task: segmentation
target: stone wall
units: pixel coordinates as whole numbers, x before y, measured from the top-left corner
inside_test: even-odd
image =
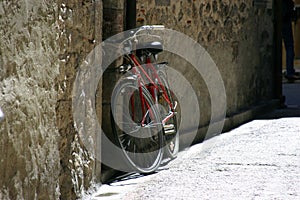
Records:
[[[274,93],[273,89],[274,82],[273,78],[272,59],[273,28],[272,15],[272,11],[262,6],[258,8],[253,6],[252,1],[248,0],[239,1],[235,0],[227,0],[223,1],[217,0],[189,0],[185,1],[165,0],[149,0],[147,1],[137,0],[137,25],[152,24],[163,24],[167,28],[176,30],[185,34],[192,38],[205,48],[216,64],[222,76],[226,90],[227,102],[227,116],[231,116],[249,108],[272,99]],[[183,59],[167,54],[163,58],[169,61],[170,65],[186,77],[197,91],[201,92],[201,97],[199,96],[201,115],[201,125],[203,126],[209,123],[210,117],[210,99],[202,76],[196,73],[192,66],[186,62],[178,61]]]
[[[60,176],[61,196],[62,199],[68,199],[73,198],[74,194],[79,197],[95,178],[100,177],[100,165],[94,157],[94,152],[87,151],[86,146],[84,146],[80,136],[74,126],[73,111],[78,108],[72,107],[73,87],[76,76],[82,71],[81,66],[87,62],[87,56],[94,48],[98,44],[102,41],[102,1],[82,0],[62,1],[58,2],[59,8],[59,36],[60,56],[59,54],[60,63],[59,74],[56,78],[55,86],[58,93],[56,107],[57,121],[57,125],[60,135],[59,147],[60,153],[60,162],[62,169]],[[86,113],[86,121],[83,122],[85,127],[87,123],[94,119],[88,118]],[[84,129],[81,133],[89,136],[88,129]],[[93,136],[91,143],[96,143],[97,137]],[[78,123],[77,125],[78,129],[82,128]],[[97,93],[101,97],[101,90]],[[84,113],[89,112],[85,110]]]
[[[1,174],[0,183],[0,199],[73,199],[81,194],[99,175],[100,169],[92,155],[87,152],[80,139],[75,128],[72,113],[72,92],[74,81],[80,65],[88,53],[101,41],[102,7],[102,1],[82,0],[73,0],[69,1],[61,0],[37,1],[39,0],[13,1],[5,0],[0,2],[0,27],[1,37],[0,50],[1,54],[0,61],[0,105],[5,114],[5,120],[1,122],[0,131],[0,170]],[[101,96],[101,86],[99,92]]]
[[[59,149],[58,145],[59,133],[56,123],[56,113],[55,109],[57,92],[55,88],[55,79],[59,73],[59,62],[58,58],[59,50],[59,46],[56,41],[57,24],[54,13],[56,13],[57,7],[56,2],[52,1],[48,1],[48,3],[37,1],[2,1],[0,5],[1,21],[1,79],[0,86],[1,94],[0,98],[1,106],[6,115],[5,121],[1,123],[0,152],[1,161],[0,168],[1,173],[0,186],[0,199],[34,199],[38,196],[40,198],[57,198],[59,195],[59,175],[60,171],[59,156]]]
[[[104,40],[116,34],[120,33],[124,31],[125,9],[125,4],[124,0],[103,0],[103,40]],[[116,72],[115,67],[121,64],[123,60],[118,59],[107,68],[104,72],[102,79],[103,84],[102,87],[103,94],[101,99],[102,103],[102,128],[109,138],[112,136],[111,121],[110,111],[111,107],[110,100],[111,102],[111,94],[116,83],[118,78],[118,74]],[[109,167],[103,164],[102,169],[102,174],[101,174],[103,182],[107,181],[115,171]],[[102,154],[110,155],[103,148]],[[105,142],[104,140],[101,142]]]
[[[88,152],[76,128],[87,127],[82,132],[88,131],[88,124],[95,122],[87,116],[85,124],[75,126],[73,115],[74,108],[72,103],[74,84],[77,75],[85,70],[80,66],[86,62],[86,58],[93,48],[102,41],[102,0],[58,0],[40,1],[36,0],[16,1],[3,0],[0,4],[0,30],[1,34],[0,53],[0,104],[6,116],[0,127],[0,199],[73,199],[81,196],[85,189],[100,178],[100,165],[95,158],[96,148]],[[222,76],[227,93],[227,117],[253,106],[273,98],[273,84],[271,60],[272,48],[272,29],[271,12],[264,8],[254,8],[250,0],[239,1],[195,0],[180,1],[170,0],[151,0],[145,1],[137,0],[137,24],[163,24],[168,28],[182,32],[201,44],[208,52],[215,62]],[[189,80],[199,97],[201,116],[201,126],[210,122],[210,98],[203,79],[188,62],[178,56],[166,53],[162,58],[168,60],[172,66]],[[103,0],[104,13],[103,34],[104,39],[124,29],[124,1]],[[104,93],[102,98],[102,85],[100,80],[97,89],[95,103],[99,123],[109,126],[109,94]],[[108,69],[104,75],[104,92],[109,92],[113,85],[112,80],[117,79],[113,70]],[[93,144],[99,144],[97,136],[92,135]],[[102,100],[104,107],[102,111]]]

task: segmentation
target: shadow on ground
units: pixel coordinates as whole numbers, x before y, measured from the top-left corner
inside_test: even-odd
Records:
[[[294,81],[296,82],[292,83],[283,82],[282,88],[283,94],[285,98],[285,107],[280,109],[275,110],[270,113],[265,114],[259,117],[261,119],[274,119],[290,117],[300,117],[300,81]]]

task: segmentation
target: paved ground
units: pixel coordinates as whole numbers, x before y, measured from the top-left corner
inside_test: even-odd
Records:
[[[300,199],[300,118],[285,118],[273,120],[256,120],[242,126],[230,132],[214,138],[201,144],[193,146],[188,150],[181,153],[178,158],[163,168],[156,174],[144,177],[134,175],[125,180],[114,183],[110,185],[103,185],[94,195],[94,199],[124,199],[128,200],[151,199],[248,199]]]
[[[300,199],[300,84],[285,84],[283,87],[284,92],[287,96],[287,108],[270,113],[265,116],[237,128],[233,130],[194,146],[180,153],[178,157],[167,165],[161,168],[158,173],[147,176],[141,176],[136,174],[109,185],[104,185],[97,189],[91,196],[87,196],[86,199],[104,200],[109,199],[139,200],[158,199],[180,199],[184,200],[195,199],[290,199]]]

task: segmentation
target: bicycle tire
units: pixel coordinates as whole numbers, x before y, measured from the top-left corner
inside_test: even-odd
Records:
[[[176,158],[179,151],[179,140],[178,121],[177,114],[174,115],[168,120],[164,126],[165,146],[165,153],[166,153],[168,157],[173,158],[171,159]],[[174,95],[170,89],[166,74],[164,71],[160,70],[158,72],[159,77],[169,99],[172,105],[174,105]],[[159,100],[159,104],[163,107],[160,109],[160,113],[162,117],[166,116],[169,112],[170,108],[169,104],[160,96]]]
[[[163,147],[164,143],[163,132],[163,128],[161,122],[161,118],[157,106],[155,105],[149,92],[144,86],[140,87],[140,91],[135,81],[130,81],[126,80],[120,82],[116,87],[112,95],[112,103],[113,131],[117,145],[122,149],[124,160],[132,171],[146,174],[154,172],[159,166],[163,157]],[[142,105],[140,96],[140,92],[145,100],[144,102],[148,107]],[[147,112],[143,116],[142,114],[143,106]],[[142,119],[145,119],[145,123],[141,124]]]

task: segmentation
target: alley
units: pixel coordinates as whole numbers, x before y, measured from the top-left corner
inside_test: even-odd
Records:
[[[158,173],[144,177],[135,175],[125,180],[102,186],[97,192],[93,194],[93,199],[97,200],[106,199],[132,199],[136,200],[141,199],[300,199],[300,118],[282,118],[271,120],[255,120],[236,129],[194,146],[187,150],[180,153],[179,157],[161,169]]]
[[[146,176],[135,174],[97,188],[83,199],[104,200],[112,200],[117,199],[135,200],[178,199],[178,200],[203,199],[300,199],[300,87],[300,83],[283,83],[283,93],[286,98],[286,108],[275,110],[260,117],[231,131],[215,137],[200,144],[192,146],[184,151],[180,152],[177,158],[166,165],[161,167],[157,173]]]
[[[82,199],[88,190],[90,195],[85,199],[191,199],[249,197],[270,197],[298,198],[299,152],[298,146],[299,118],[288,119],[299,111],[297,102],[287,100],[287,108],[276,112],[276,118],[269,117],[253,121],[228,133],[232,129],[251,120],[262,112],[278,107],[282,98],[280,77],[281,67],[281,26],[282,0],[266,1],[231,0],[217,1],[123,0],[49,0],[45,1],[29,0],[3,0],[0,4],[1,21],[0,66],[0,106],[5,116],[0,123],[0,199]],[[114,144],[117,138],[116,130],[121,122],[126,127],[128,122],[120,117],[120,123],[113,123],[114,91],[119,93],[122,113],[128,110],[123,104],[140,113],[138,103],[129,95],[119,85],[133,89],[140,85],[152,88],[153,83],[164,86],[159,79],[168,79],[178,104],[171,105],[173,111],[178,112],[182,146],[191,144],[188,139],[202,141],[206,131],[220,134],[223,122],[215,126],[215,122],[221,121],[226,117],[226,133],[182,151],[176,159],[163,166],[154,174],[147,176],[133,174],[109,185],[103,184],[113,176],[115,168],[123,161],[105,146],[109,143],[103,139],[104,134]],[[152,131],[152,127],[143,123],[161,126],[158,114],[171,116],[161,109],[154,115],[156,119],[150,121],[152,112],[145,112],[141,120],[128,120],[138,121],[134,134],[140,129]],[[147,60],[151,61],[164,78],[159,78],[153,73],[134,75],[134,71],[145,71]],[[140,102],[151,108],[151,95],[160,102],[162,87],[154,89],[149,96],[137,91],[148,103]],[[154,148],[151,139],[159,139],[155,136],[145,143],[140,142],[137,149],[133,144],[129,151],[142,150],[148,152]],[[127,38],[133,35],[130,29],[139,27],[143,30],[136,38]],[[299,44],[300,24],[297,19],[295,44]],[[154,47],[152,56],[167,65],[155,64],[156,59],[147,59]],[[132,57],[135,53],[141,69],[136,68]],[[170,133],[174,130],[169,119],[170,123],[163,127]],[[300,49],[295,45],[295,57],[300,59]],[[122,40],[110,40],[115,37],[126,39],[120,44],[110,44]],[[174,75],[163,72],[166,67],[173,69]],[[125,64],[129,71],[118,73]],[[104,158],[115,161],[114,165],[109,165]],[[147,46],[148,41],[163,44]],[[130,105],[122,100],[130,96]],[[124,143],[129,147],[131,141],[126,138]],[[153,24],[161,28],[152,32]],[[108,174],[105,164],[113,168]],[[298,80],[286,88],[300,84]],[[298,88],[292,93],[300,97]],[[196,136],[190,133],[194,130],[200,133]],[[142,161],[149,160],[140,155]],[[108,146],[119,150],[115,145]],[[119,139],[127,134],[121,133]]]

